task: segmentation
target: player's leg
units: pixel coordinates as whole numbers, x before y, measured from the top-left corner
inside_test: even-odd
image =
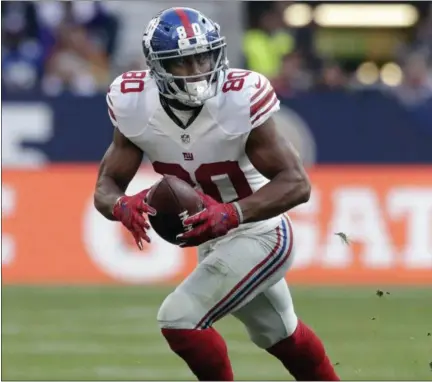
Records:
[[[225,343],[212,324],[234,310],[242,306],[282,278],[288,268],[292,234],[290,224],[284,219],[280,227],[266,234],[258,236],[239,236],[217,243],[209,254],[177,289],[165,299],[158,313],[158,321],[163,334],[173,351],[184,359],[199,380],[233,380],[233,375]]]
[[[215,329],[210,327],[204,330],[197,330],[196,326],[201,318],[217,301],[214,296],[222,286],[222,278],[227,273],[224,269],[224,264],[215,258],[200,264],[164,301],[159,310],[157,318],[163,335],[167,341],[172,351],[182,358],[200,381],[210,380],[221,381],[233,381],[233,373],[225,341]]]
[[[281,361],[284,366],[293,376],[297,380],[311,380],[332,381],[339,380],[320,340],[314,332],[300,320],[296,317],[291,296],[286,281],[283,279],[232,314],[244,323],[251,339],[258,346],[266,350]]]

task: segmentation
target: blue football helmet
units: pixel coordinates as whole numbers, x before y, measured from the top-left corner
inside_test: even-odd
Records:
[[[179,7],[167,9],[161,12],[149,22],[143,37],[143,49],[146,62],[152,76],[156,82],[160,92],[164,97],[177,100],[189,106],[200,106],[208,99],[213,97],[217,94],[224,79],[226,70],[228,66],[225,37],[221,36],[219,26],[200,12],[190,8]],[[188,76],[175,76],[167,71],[164,64],[169,60],[208,52],[211,62],[211,68],[209,72]],[[194,80],[204,76],[205,80]]]

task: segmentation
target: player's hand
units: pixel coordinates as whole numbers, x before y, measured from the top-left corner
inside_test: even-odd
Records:
[[[184,222],[185,225],[191,225],[195,227],[191,230],[177,236],[177,238],[182,242],[179,246],[184,247],[197,246],[209,240],[225,235],[231,230],[239,226],[240,220],[236,207],[231,203],[219,203],[209,196],[199,192],[204,204],[205,209],[194,215],[188,218]]]
[[[210,196],[206,194],[199,190],[195,190],[196,192],[200,197],[203,203],[205,209],[206,208],[207,208],[211,206],[212,205],[216,205],[221,203],[218,202]]]
[[[156,210],[147,204],[146,203],[146,196],[150,189],[146,189],[135,195],[131,196],[123,196],[119,198],[113,208],[112,215],[118,220],[131,232],[139,249],[143,250],[142,239],[149,243],[150,243],[150,239],[146,232],[150,227],[149,223],[146,220],[143,215],[144,214],[156,215]]]

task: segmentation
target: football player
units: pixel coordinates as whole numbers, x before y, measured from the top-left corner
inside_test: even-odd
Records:
[[[312,330],[296,316],[285,276],[294,258],[294,241],[292,225],[285,212],[309,200],[311,186],[300,159],[287,140],[279,134],[272,117],[279,109],[279,102],[269,81],[262,75],[249,71],[229,68],[226,53],[226,43],[218,25],[197,10],[179,7],[165,10],[152,19],[144,33],[142,45],[149,70],[127,72],[115,79],[107,95],[108,112],[115,129],[113,140],[101,162],[95,193],[95,206],[106,218],[119,221],[133,234],[138,246],[142,249],[142,240],[150,241],[146,231],[150,227],[143,214],[157,214],[155,210],[146,204],[147,189],[133,196],[124,194],[140,165],[145,152],[157,173],[178,176],[199,191],[206,209],[183,222],[195,228],[177,237],[181,246],[198,245],[199,262],[196,268],[163,302],[157,316],[161,330],[171,349],[183,359],[199,380],[234,380],[225,342],[212,324],[228,315],[233,315],[245,325],[252,341],[280,361],[297,380],[339,380],[322,344]]]

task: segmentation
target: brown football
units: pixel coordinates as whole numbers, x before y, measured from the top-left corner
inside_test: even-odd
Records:
[[[147,203],[157,211],[156,217],[149,215],[150,224],[157,234],[165,240],[173,244],[179,244],[175,236],[186,231],[183,222],[186,218],[195,214],[203,209],[203,204],[199,195],[189,184],[174,176],[164,174],[163,178],[152,187],[147,196]]]

